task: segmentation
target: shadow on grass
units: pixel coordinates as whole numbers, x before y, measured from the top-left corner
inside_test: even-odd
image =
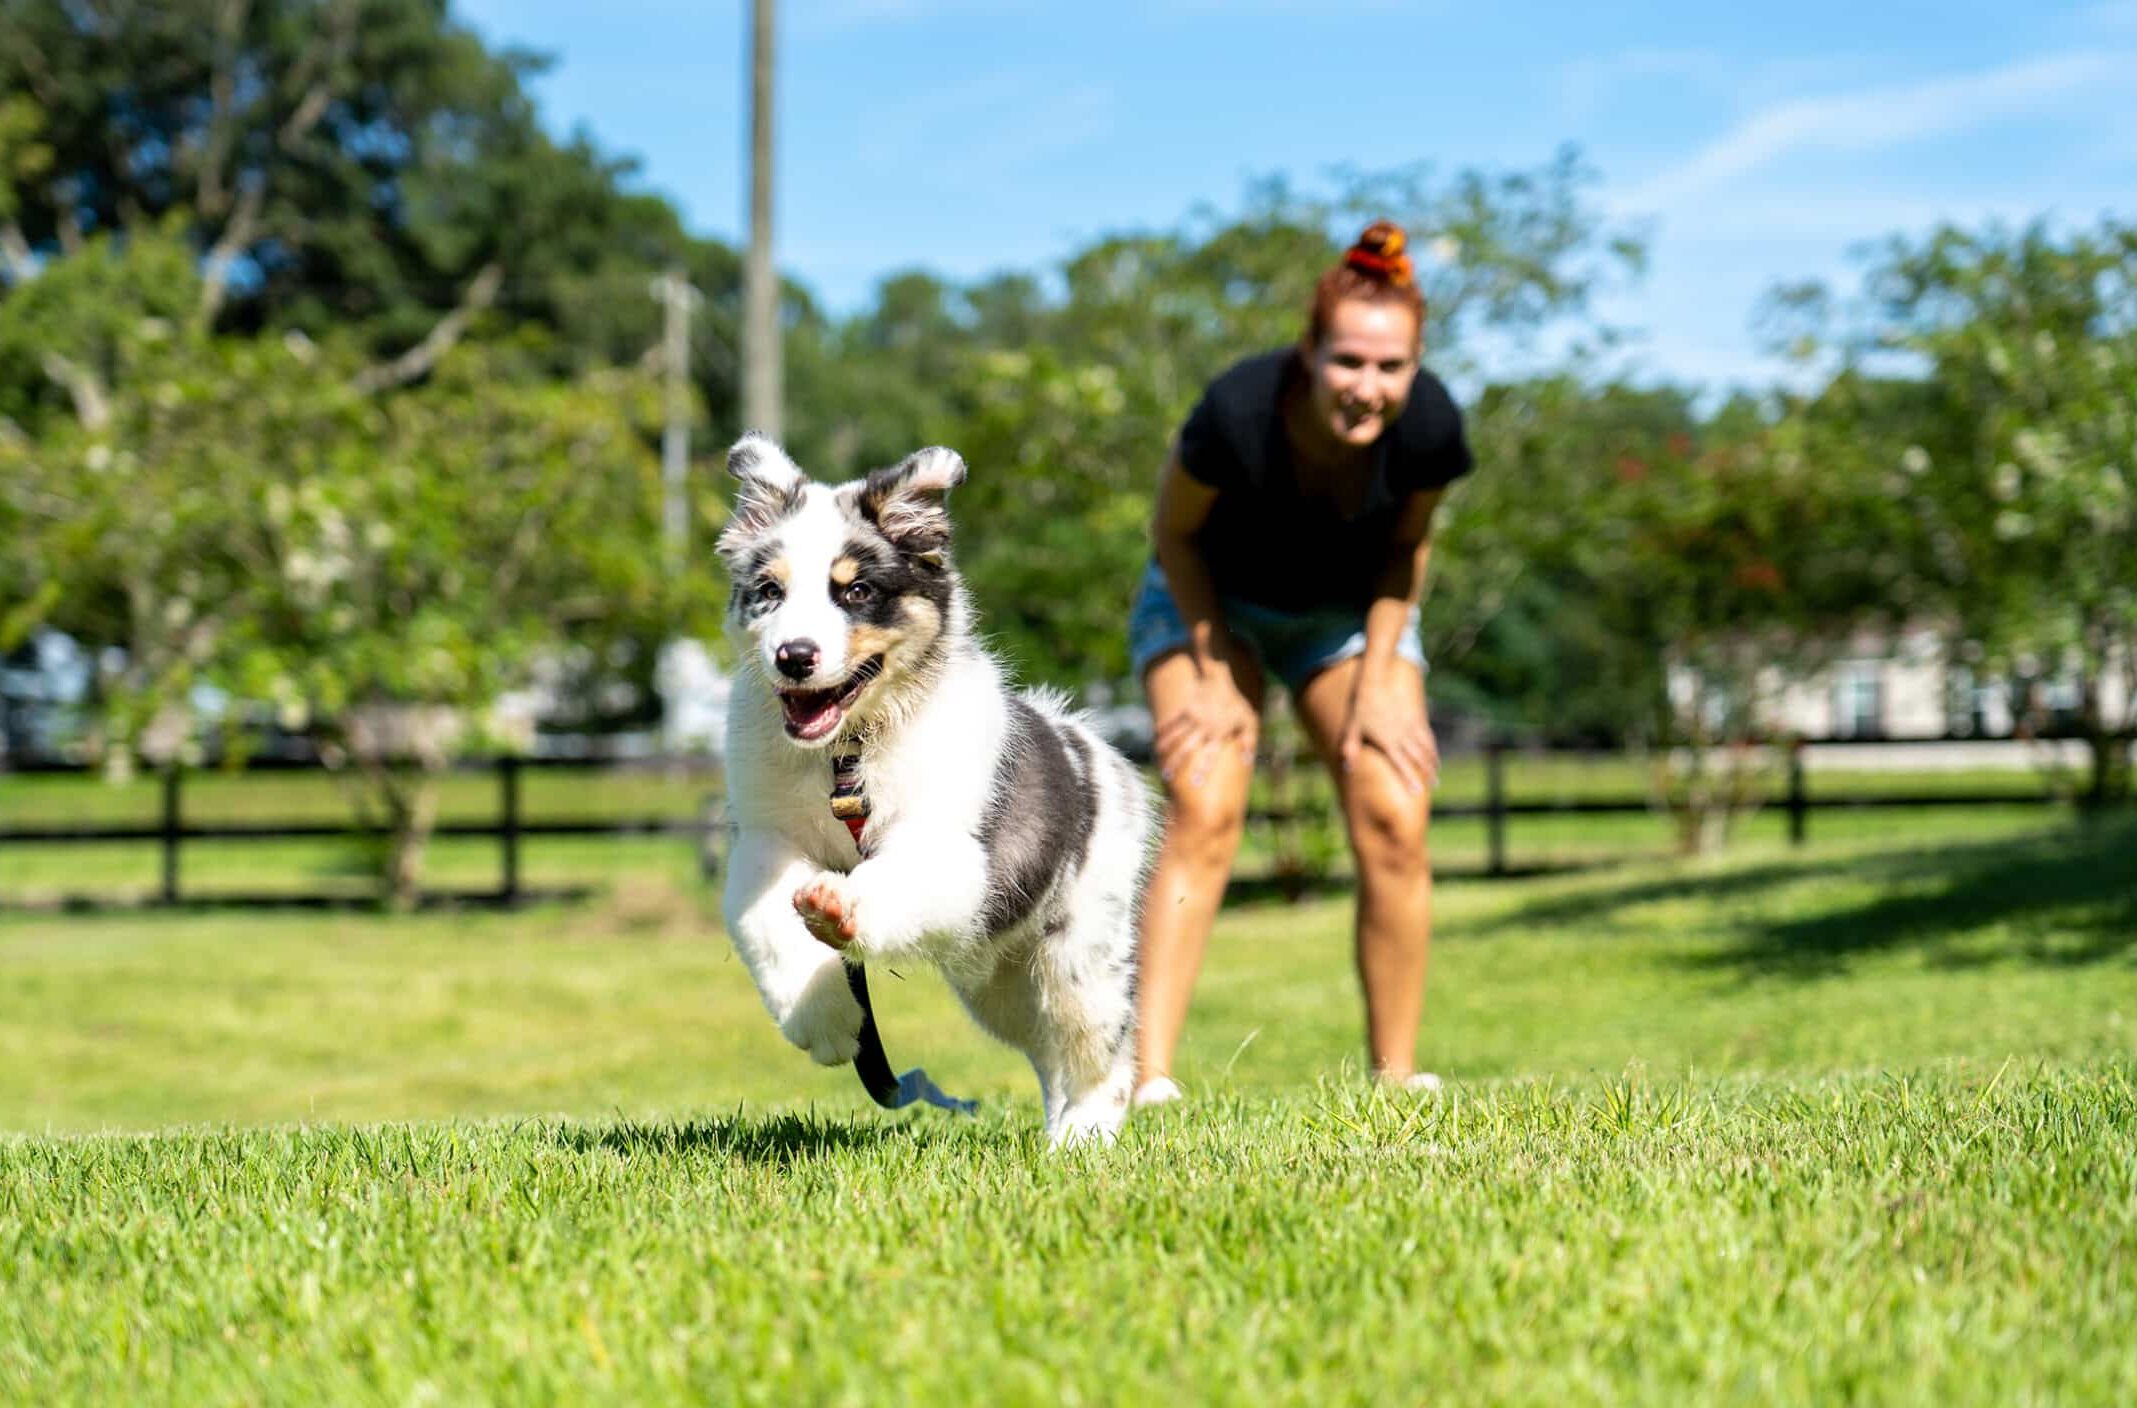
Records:
[[[925,1132],[909,1130],[906,1125],[867,1118],[841,1119],[822,1116],[812,1111],[655,1123],[628,1120],[604,1127],[566,1126],[553,1131],[556,1144],[577,1154],[598,1151],[663,1158],[711,1156],[784,1167],[836,1153],[879,1146],[890,1138],[926,1137]]]
[[[1783,885],[1798,882],[1813,869],[1809,863],[1778,862],[1707,873],[1687,865],[1682,871],[1662,877],[1642,879],[1620,885],[1530,901],[1478,926],[1483,932],[1526,931],[1541,925],[1566,925],[1610,919],[1627,907],[1691,899],[1714,901],[1762,893]],[[1866,862],[1837,861],[1833,868],[1851,870]],[[1612,866],[1600,865],[1589,868],[1602,871]]]
[[[1289,902],[1352,893],[1355,889],[1354,877],[1345,869],[1321,875],[1234,875],[1229,881],[1223,897],[1226,906]],[[1509,880],[1569,875],[1611,869],[1623,864],[1623,860],[1613,858],[1508,866],[1495,873],[1484,865],[1434,865],[1432,873],[1435,881],[1489,879]]]
[[[2090,817],[2054,835],[1876,857],[1848,867],[1857,875],[1894,892],[1868,903],[1809,916],[1754,925],[1736,942],[1695,960],[1699,967],[1736,969],[1751,975],[1820,976],[1841,972],[1858,955],[1899,950],[1926,952],[1943,965],[1959,968],[2017,960],[2057,966],[2090,966],[2137,953],[2137,814]]]
[[[1819,977],[1844,972],[1854,957],[1901,950],[1927,952],[1949,967],[2016,961],[2069,966],[2096,964],[2137,952],[2137,811],[2086,817],[2052,833],[1882,853],[1850,859],[1762,864],[1705,875],[1695,870],[1526,904],[1486,925],[1487,932],[1608,921],[1629,907],[1681,900],[1743,902],[1753,914],[1716,916],[1723,929],[1714,948],[1684,960],[1689,966],[1761,976]],[[1871,901],[1799,917],[1762,919],[1756,912],[1761,897],[1828,877],[1883,892]]]

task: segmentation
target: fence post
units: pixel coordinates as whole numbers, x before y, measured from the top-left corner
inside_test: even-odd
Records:
[[[174,760],[165,767],[162,777],[161,839],[161,904],[175,906],[179,901],[179,851],[181,840],[181,764]]]
[[[1507,870],[1505,841],[1506,803],[1504,783],[1504,742],[1494,738],[1486,746],[1487,791],[1488,874],[1495,877],[1505,875]]]
[[[1789,838],[1792,845],[1800,847],[1806,843],[1808,811],[1807,787],[1803,741],[1798,738],[1791,741],[1789,750],[1788,777],[1788,798]]]
[[[515,907],[520,899],[520,758],[509,754],[499,758],[500,796],[500,829],[502,874],[501,897],[506,906]]]

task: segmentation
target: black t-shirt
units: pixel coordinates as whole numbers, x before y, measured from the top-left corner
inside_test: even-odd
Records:
[[[1284,396],[1305,373],[1294,350],[1283,350],[1244,359],[1210,384],[1180,433],[1176,452],[1187,475],[1218,493],[1197,541],[1219,593],[1282,611],[1369,606],[1387,564],[1396,525],[1412,493],[1448,485],[1474,467],[1458,410],[1441,380],[1420,367],[1403,412],[1372,447],[1368,483],[1357,513],[1346,516],[1329,497],[1302,493],[1283,419]]]

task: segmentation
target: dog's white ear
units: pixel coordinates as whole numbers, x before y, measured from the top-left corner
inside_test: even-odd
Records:
[[[739,483],[734,508],[715,548],[726,557],[739,552],[748,542],[799,506],[807,478],[775,441],[760,433],[748,432],[729,449],[726,467]]]
[[[904,493],[943,493],[962,484],[967,478],[967,464],[956,451],[944,446],[931,446],[914,452],[896,465],[878,473],[893,481]]]
[[[966,479],[966,463],[954,450],[938,446],[917,451],[897,464],[870,472],[858,498],[859,508],[896,547],[938,567],[942,561],[942,551],[951,533],[943,496]]]
[[[728,472],[742,483],[745,494],[756,487],[773,494],[785,494],[798,487],[806,476],[774,440],[760,432],[751,431],[746,433],[731,446],[726,461]]]

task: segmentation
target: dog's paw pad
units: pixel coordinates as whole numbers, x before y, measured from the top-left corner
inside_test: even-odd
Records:
[[[794,908],[813,937],[830,947],[843,949],[856,938],[858,932],[857,907],[852,898],[842,892],[842,887],[827,879],[819,879],[798,890],[793,899]]]

